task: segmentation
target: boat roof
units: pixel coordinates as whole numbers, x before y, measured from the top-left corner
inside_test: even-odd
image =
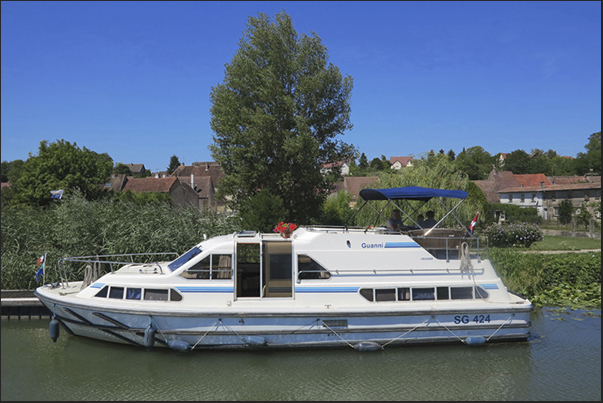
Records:
[[[427,188],[415,186],[407,186],[409,187],[404,187],[380,189],[364,189],[359,192],[359,194],[365,201],[372,200],[418,200],[427,201],[434,197],[451,198],[464,199],[468,196],[467,192],[460,190],[451,190]]]

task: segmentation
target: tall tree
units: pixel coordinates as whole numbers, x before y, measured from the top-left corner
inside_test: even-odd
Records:
[[[167,174],[170,175],[177,169],[180,164],[178,157],[176,155],[172,155],[171,159],[170,157],[170,162],[168,167],[167,168]]]
[[[309,223],[318,216],[322,204],[332,183],[320,173],[321,164],[348,160],[353,147],[336,138],[353,127],[349,122],[352,81],[350,76],[343,77],[338,68],[329,62],[327,50],[315,33],[310,37],[304,34],[299,38],[290,18],[284,11],[275,16],[274,22],[263,13],[249,19],[238,49],[230,63],[226,65],[224,82],[211,88],[211,127],[215,134],[210,149],[214,160],[220,163],[225,175],[220,184],[217,196],[231,196],[230,205],[238,210],[261,189],[266,189],[282,200],[287,220],[302,224]]]
[[[582,174],[593,173],[599,175],[601,174],[601,131],[589,135],[589,142],[585,145],[586,153],[578,153],[575,163],[578,174]]]
[[[458,169],[466,173],[471,180],[482,180],[487,178],[492,169],[492,167],[495,163],[495,158],[492,156],[480,146],[474,146],[461,152],[454,161]]]
[[[508,154],[505,159],[503,167],[504,170],[513,172],[515,174],[529,174],[529,166],[530,156],[524,150],[518,149]]]
[[[102,186],[110,177],[113,167],[113,160],[105,153],[99,154],[84,147],[80,149],[77,144],[62,140],[49,144],[46,140],[40,142],[37,156],[31,154],[23,166],[21,175],[14,185],[14,203],[44,206],[52,202],[50,191],[62,189],[68,192],[77,188],[86,199],[93,200],[101,197],[104,193]]]

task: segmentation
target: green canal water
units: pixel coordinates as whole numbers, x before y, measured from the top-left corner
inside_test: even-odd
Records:
[[[531,314],[533,340],[520,343],[504,343],[480,346],[453,345],[392,347],[376,352],[359,352],[349,347],[330,350],[244,351],[196,351],[181,353],[166,349],[147,350],[126,345],[120,345],[71,336],[62,329],[59,339],[54,344],[48,334],[49,319],[3,320],[1,326],[1,397],[3,401],[140,400],[244,400],[248,401],[331,400],[367,401],[384,400],[408,401],[457,400],[528,400],[601,401],[601,311],[571,311],[564,309],[538,308]]]

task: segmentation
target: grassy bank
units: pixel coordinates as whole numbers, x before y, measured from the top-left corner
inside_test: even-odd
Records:
[[[491,248],[490,257],[493,265],[508,289],[521,294],[529,299],[536,305],[582,307],[601,309],[601,252],[567,253],[554,254],[538,253],[521,253],[522,251],[511,248]]]
[[[571,251],[582,250],[601,249],[601,240],[593,238],[577,238],[562,236],[545,236],[543,241],[539,241],[524,250],[533,251]]]

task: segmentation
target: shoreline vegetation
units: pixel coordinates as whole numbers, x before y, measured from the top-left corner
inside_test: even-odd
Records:
[[[162,252],[183,253],[205,236],[209,237],[241,230],[239,218],[211,213],[205,213],[194,208],[176,209],[165,203],[140,204],[105,201],[88,202],[80,196],[61,200],[58,205],[43,209],[3,207],[1,213],[1,290],[31,290],[36,288],[36,263],[39,257],[46,253],[46,283],[59,281],[56,267],[60,257],[99,254]],[[535,306],[563,306],[573,308],[601,308],[601,239],[546,236],[526,247],[490,247],[489,253],[492,263],[508,289],[530,299]],[[70,279],[83,277],[83,267],[80,272],[67,273]],[[582,250],[592,251],[575,253]]]

